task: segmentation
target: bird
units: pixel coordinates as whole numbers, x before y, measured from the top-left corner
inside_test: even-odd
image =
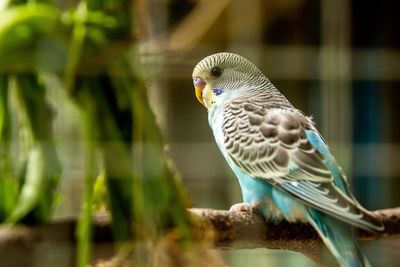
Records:
[[[222,52],[205,57],[194,68],[192,75],[196,98],[208,110],[208,121],[217,145],[239,182],[244,202],[232,206],[231,210],[249,211],[254,208],[259,211],[266,220],[278,223],[283,220],[291,222],[302,222],[311,224],[340,266],[345,267],[371,266],[354,237],[354,227],[374,232],[382,231],[385,227],[372,213],[360,205],[351,192],[346,175],[330,151],[326,142],[317,129],[311,117],[294,107],[287,99],[255,65],[247,59],[237,54]]]

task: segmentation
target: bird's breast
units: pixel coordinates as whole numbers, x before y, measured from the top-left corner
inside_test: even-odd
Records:
[[[224,143],[223,122],[224,121],[223,114],[222,110],[223,111],[222,107],[216,106],[209,110],[208,117],[208,119],[210,127],[212,130],[214,137],[219,148],[225,157],[225,159],[227,155],[225,154]]]

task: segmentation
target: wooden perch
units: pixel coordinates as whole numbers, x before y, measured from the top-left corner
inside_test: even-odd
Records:
[[[192,214],[205,224],[204,231],[216,248],[225,249],[257,248],[284,249],[299,252],[305,255],[321,266],[332,265],[332,259],[312,227],[307,224],[282,222],[278,224],[266,223],[257,212],[248,213],[242,212],[231,212],[222,210],[202,209],[189,209]],[[40,259],[41,264],[45,260],[59,262],[70,262],[72,267],[75,260],[75,248],[76,244],[75,231],[77,222],[74,218],[62,221],[32,227],[24,226],[0,226],[0,257],[2,262],[1,266],[36,266],[32,259]],[[104,213],[100,213],[95,216],[93,238],[94,242],[92,255],[94,260],[110,258],[114,254],[109,216]],[[400,208],[394,208],[375,211],[374,214],[385,224],[385,231],[379,234],[362,231],[355,231],[360,240],[373,240],[400,233]],[[58,248],[59,254],[50,258],[47,248]]]
[[[290,223],[283,221],[278,224],[267,222],[256,212],[249,213],[241,212],[232,213],[228,211],[205,209],[191,209],[191,212],[197,215],[205,221],[209,222],[214,230],[214,243],[217,248],[226,249],[255,248],[284,249],[301,253],[312,260],[320,266],[331,266],[336,264],[333,258],[320,239],[317,233],[309,224],[299,223]],[[385,226],[385,230],[381,233],[374,233],[361,230],[356,231],[357,237],[361,240],[373,240],[400,233],[400,208],[378,210],[373,212]]]

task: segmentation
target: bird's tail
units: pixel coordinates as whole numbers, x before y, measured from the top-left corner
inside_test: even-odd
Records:
[[[310,214],[310,222],[315,229],[316,229],[326,246],[336,259],[341,267],[369,267],[371,266],[367,259],[364,255],[355,239],[353,231],[351,226],[316,210],[313,210]]]

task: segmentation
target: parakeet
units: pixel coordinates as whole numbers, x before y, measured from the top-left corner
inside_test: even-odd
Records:
[[[195,67],[192,75],[196,98],[208,109],[208,121],[220,150],[239,181],[245,206],[256,206],[266,219],[278,222],[283,219],[292,222],[298,221],[310,223],[317,231],[325,244],[342,267],[370,266],[354,238],[353,226],[370,231],[381,231],[384,227],[372,214],[360,205],[350,191],[346,176],[329,150],[328,146],[314,125],[313,121],[290,103],[255,65],[243,57],[232,53],[217,53],[204,58]]]

